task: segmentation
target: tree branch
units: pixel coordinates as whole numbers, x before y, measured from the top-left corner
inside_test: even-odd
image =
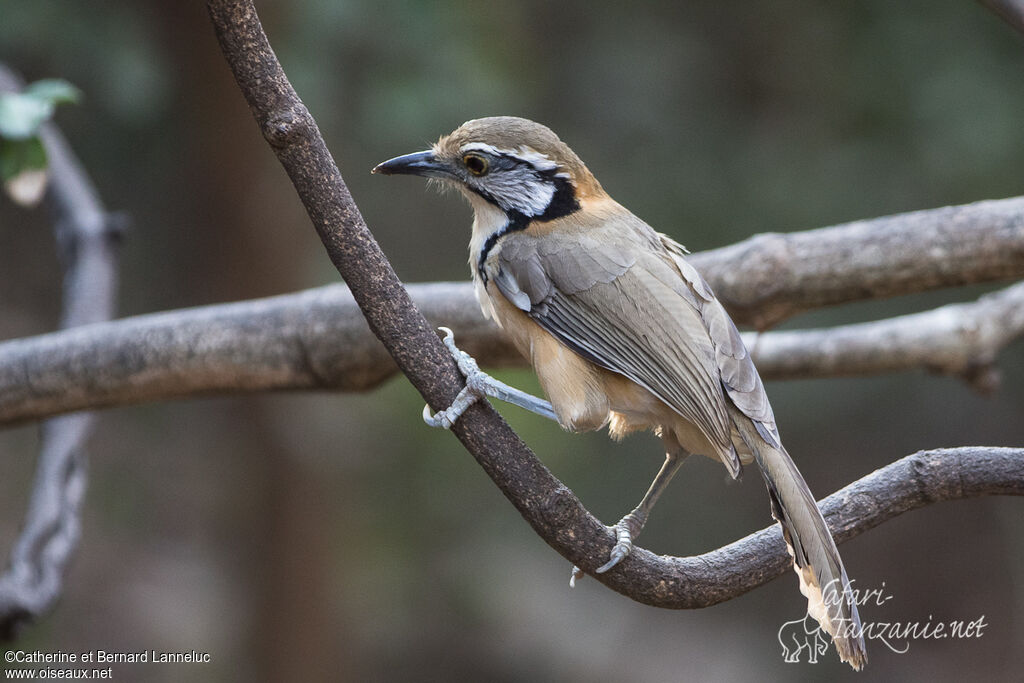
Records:
[[[289,295],[146,315],[0,344],[0,424],[36,419],[70,411],[200,395],[276,390],[322,390],[359,391],[374,388],[397,372],[397,366],[368,328],[348,289],[334,285]],[[998,383],[995,359],[1001,349],[1024,334],[1024,284],[1017,284],[972,303],[950,305],[931,311],[884,320],[825,329],[744,334],[761,374],[768,379],[812,378],[880,374],[921,368],[964,378],[980,391],[991,391]],[[487,367],[525,367],[527,363],[495,325],[483,318],[469,282],[410,285],[411,297],[433,327],[445,325],[454,329],[459,345]]]
[[[830,234],[769,235],[694,258],[737,318],[762,330],[801,310],[853,300],[1024,275],[1024,213],[1018,199],[911,214],[833,228]],[[209,0],[209,9],[225,54],[262,130],[292,179],[339,272],[345,277],[371,328],[432,406],[445,407],[461,386],[454,365],[425,320],[417,312],[367,230],[309,114],[288,83],[263,34],[250,2]],[[155,370],[136,335],[185,323],[181,334],[150,350],[160,356],[195,341],[203,323],[226,323],[217,353],[239,348],[236,327],[277,314],[296,324],[277,339],[279,354],[259,357],[273,371],[240,378],[224,371],[215,355],[205,357],[207,371],[146,378],[130,372],[119,379],[129,393],[106,394],[97,405],[201,391],[312,386],[368,386],[391,373],[365,335],[347,320],[345,330],[361,348],[352,367],[336,375],[337,356],[319,357],[306,336],[326,330],[278,302],[255,302],[141,319],[3,345],[3,353],[38,360],[38,351],[75,349],[76,359],[59,374],[52,365],[45,379],[27,382],[32,394],[40,385],[65,383],[104,347],[90,346],[105,335],[126,335],[129,352],[143,349],[140,370]],[[946,372],[968,373],[990,364],[996,350],[1020,332],[1020,285],[977,302],[887,321],[825,331],[763,335],[758,342],[759,364],[769,371],[803,375],[832,372],[885,371],[923,363]],[[0,630],[10,632],[19,621],[47,610],[60,592],[63,569],[78,541],[78,511],[85,487],[84,446],[93,426],[93,415],[79,413],[45,422],[39,467],[23,531],[12,552],[10,569],[0,578]],[[1024,452],[1016,449],[965,448],[917,453],[859,480],[822,502],[839,543],[906,511],[938,501],[983,495],[1024,493]],[[540,535],[567,558],[586,569],[605,559],[612,537],[542,465],[490,408],[479,404],[461,420],[454,432]],[[118,222],[102,209],[97,196],[60,134],[50,125],[42,133],[50,159],[51,186],[48,195],[65,272],[62,328],[108,320],[113,314],[116,277],[113,238]],[[740,594],[784,572],[789,563],[776,525],[710,553],[695,558],[659,558],[641,549],[602,581],[636,600],[665,607],[704,607]],[[493,331],[473,311],[460,330],[460,343],[494,362]],[[1015,0],[979,0],[1020,30],[1024,30],[1024,9]],[[95,405],[82,397],[54,410],[52,402],[16,399],[36,408],[19,419]],[[296,297],[325,297],[319,304],[332,308],[343,294],[334,288]],[[21,87],[12,75],[0,67],[0,89]],[[901,240],[910,232],[930,247],[929,260],[922,260],[919,243]],[[451,321],[471,309],[461,303],[438,320]],[[1000,313],[1014,325],[1010,333],[991,323]],[[944,330],[945,344],[934,345],[935,330]],[[504,343],[497,353],[508,362],[511,349]],[[885,358],[877,353],[879,339],[887,340]],[[831,347],[814,356],[807,349],[813,345]]]
[[[837,543],[843,543],[903,513],[942,501],[993,495],[1024,495],[1024,449],[1006,448],[965,447],[924,451],[905,457],[854,482],[824,499],[819,504]],[[739,596],[788,571],[792,564],[777,524],[703,555],[681,558],[657,556],[644,549],[634,549],[637,561],[605,582],[609,587],[639,602],[663,608],[684,609],[707,607]]]
[[[43,423],[39,461],[23,529],[12,550],[8,569],[0,578],[0,636],[12,638],[17,625],[48,610],[61,592],[64,568],[76,548],[79,536],[79,512],[86,485],[86,443],[94,427],[95,415],[86,413],[56,417]],[[117,266],[115,244],[120,221],[105,211],[95,190],[63,136],[54,125],[46,123],[39,132],[47,153],[49,181],[45,199],[53,215],[57,246],[64,271],[62,329],[111,319],[116,301]],[[19,90],[24,84],[10,71],[0,65],[0,90]]]
[[[963,378],[978,392],[990,392],[998,387],[999,374],[995,366],[997,354],[1008,344],[1024,335],[1024,283],[1018,283],[1005,289],[983,296],[976,302],[947,305],[933,310],[889,319],[816,330],[768,332],[746,341],[753,351],[756,364],[768,378],[789,379],[880,374],[918,368]]]
[[[763,234],[725,248],[694,254],[690,259],[702,273],[736,321],[764,330],[795,314],[816,308],[872,298],[884,298],[945,287],[1024,278],[1024,196],[906,213],[814,230],[784,234]]]
[[[348,283],[369,324],[402,369],[435,410],[447,406],[463,384],[433,330],[415,308],[363,222],[309,114],[286,79],[265,37],[251,2],[240,0],[207,0],[221,48],[266,138],[289,174],[333,262]],[[585,510],[573,494],[552,475],[485,402],[475,403],[456,424],[452,431],[540,536],[567,559],[589,572],[606,558],[613,541],[612,533]],[[840,540],[922,502],[989,493],[1021,493],[1024,475],[1020,450],[981,449],[977,457],[957,450],[952,463],[925,453],[900,462],[841,492],[838,514],[830,501],[827,507]],[[731,546],[710,557],[666,560],[640,550],[598,580],[638,601],[672,607],[693,607],[712,604],[741,593],[782,572],[787,561],[777,526]],[[706,579],[703,588],[692,580],[695,576]],[[943,274],[937,278],[958,280],[955,275]]]

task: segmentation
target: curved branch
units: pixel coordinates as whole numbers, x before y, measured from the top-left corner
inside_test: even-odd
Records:
[[[9,568],[0,578],[0,635],[11,638],[19,624],[48,610],[61,593],[64,569],[78,543],[80,505],[86,487],[86,444],[94,425],[94,415],[85,413],[54,418],[44,423],[37,471],[22,532],[12,549]],[[105,211],[95,190],[63,136],[53,124],[46,123],[39,132],[48,156],[49,183],[45,198],[54,218],[57,246],[64,271],[62,329],[107,320],[113,316],[116,298],[117,266],[115,243],[121,220]],[[24,87],[18,76],[0,66],[0,88],[9,90]]]
[[[397,366],[370,330],[346,287],[333,285],[284,296],[146,315],[0,344],[0,424],[35,419],[69,411],[199,395],[255,391],[318,389],[360,391],[374,388],[397,372]],[[975,301],[880,321],[822,329],[744,335],[763,377],[770,379],[811,378],[876,374],[921,368],[966,378],[979,390],[992,390],[999,379],[994,366],[998,351],[1024,334],[1024,286],[1023,282]],[[526,362],[494,324],[483,318],[469,282],[410,285],[409,295],[433,326],[446,325],[454,330],[460,345],[486,367],[526,366]]]
[[[903,513],[941,501],[992,495],[1024,495],[1024,449],[975,447],[923,451],[905,457],[854,482],[824,499],[819,503],[837,543],[843,543]],[[777,524],[703,555],[681,558],[657,556],[645,550],[634,548],[635,559],[619,573],[611,572],[602,581],[611,588],[639,602],[663,608],[686,609],[707,607],[741,595],[788,571],[792,564]]]

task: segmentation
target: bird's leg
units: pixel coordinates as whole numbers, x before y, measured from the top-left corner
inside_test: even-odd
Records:
[[[664,463],[638,506],[625,516],[613,527],[616,534],[616,543],[611,552],[609,561],[597,569],[596,573],[603,573],[611,569],[631,553],[634,541],[640,534],[654,505],[689,454],[681,449],[667,451]],[[574,565],[570,579],[570,586],[574,586],[576,579],[581,578],[584,572]]]
[[[489,396],[514,404],[542,416],[553,420],[557,419],[550,402],[531,395],[499,381],[480,370],[475,360],[455,345],[453,333],[448,327],[438,328],[445,333],[444,343],[448,348],[466,380],[466,385],[460,392],[449,407],[432,416],[428,405],[424,407],[423,418],[427,425],[449,429],[467,408],[482,397]]]

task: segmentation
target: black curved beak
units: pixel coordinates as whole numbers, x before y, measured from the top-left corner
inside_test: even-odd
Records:
[[[453,174],[447,165],[437,159],[433,151],[427,150],[396,157],[381,163],[372,169],[371,173],[390,175],[400,174],[415,175],[427,177],[438,177],[451,178]]]

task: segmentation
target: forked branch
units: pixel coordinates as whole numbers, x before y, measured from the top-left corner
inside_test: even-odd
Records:
[[[376,387],[398,371],[394,361],[371,331],[347,288],[333,285],[284,296],[149,314],[0,344],[0,424],[36,419],[72,411],[191,396],[275,390],[317,389],[358,392]],[[970,303],[948,305],[934,310],[884,320],[829,328],[744,335],[763,378],[780,379],[858,376],[920,369],[962,377],[980,391],[991,391],[998,382],[997,354],[1008,344],[1024,335],[1024,284],[1019,283]],[[432,327],[451,326],[460,346],[486,367],[524,366],[526,362],[496,326],[483,318],[469,282],[410,285],[409,293]]]

